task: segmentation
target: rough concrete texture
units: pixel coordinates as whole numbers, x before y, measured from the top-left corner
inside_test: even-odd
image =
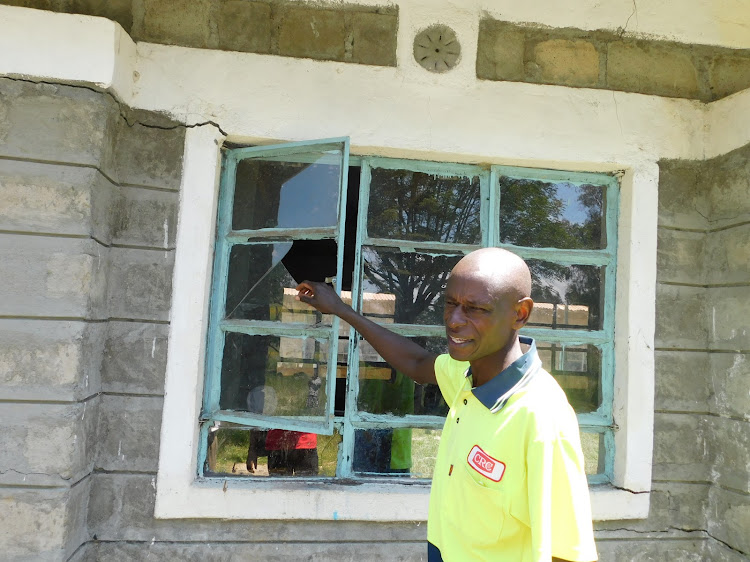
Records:
[[[727,546],[745,555],[744,561],[750,558],[750,535],[748,531],[750,527],[750,495],[714,486],[710,493],[710,511],[712,515],[708,521],[708,529],[711,534]]]
[[[735,50],[631,38],[610,31],[589,31],[578,29],[553,29],[522,24],[514,24],[487,18],[480,20],[476,72],[480,79],[537,82],[575,87],[589,87],[711,101],[750,87],[750,53],[746,50]]]
[[[92,240],[41,237],[0,234],[0,262],[4,263],[0,271],[0,315],[9,316],[85,318],[101,318],[105,316],[104,305],[104,292],[106,288],[107,258],[107,249]]]
[[[264,54],[271,52],[271,21],[272,13],[270,4],[261,2],[249,2],[245,0],[227,0],[219,5],[217,14],[218,48],[222,50],[249,52]]]
[[[706,238],[705,232],[684,231],[662,228],[657,231],[657,282],[666,283],[683,283],[694,284],[702,282],[704,277],[702,265]]]
[[[77,401],[90,397],[100,391],[100,367],[103,353],[105,325],[101,323],[89,323],[73,321],[32,320],[18,319],[0,319],[0,400]]]
[[[646,561],[663,562],[705,562],[704,551],[708,542],[705,538],[687,537],[672,540],[664,537],[657,536],[653,537],[637,538],[638,547],[634,547],[632,542],[624,540],[610,541],[602,541],[598,542],[599,559],[603,562],[609,561],[624,562],[642,562]]]
[[[681,351],[668,351],[660,350],[655,352],[655,369],[658,374],[655,383],[655,409],[662,411],[689,412],[704,413],[708,410],[709,400],[712,396],[712,386],[707,380],[707,373],[711,373],[710,360],[711,354],[704,351],[691,352]]]
[[[750,349],[750,324],[747,320],[750,316],[750,289],[748,285],[743,286],[717,287],[709,289],[707,295],[707,307],[710,320],[709,331],[709,345],[711,349],[724,350],[729,351]]]
[[[708,439],[704,417],[691,414],[665,413],[656,413],[654,419],[653,479],[658,480],[704,482],[708,482],[712,458],[712,451]]]
[[[0,78],[0,156],[6,156],[51,162],[83,164],[95,167],[99,165],[113,120],[114,101],[110,98],[86,89],[59,85],[40,84]]]
[[[709,415],[706,419],[706,436],[714,443],[721,443],[721,447],[715,447],[712,479],[720,486],[740,492],[750,494],[750,452],[750,422]]]
[[[708,328],[706,324],[706,289],[701,287],[670,285],[658,284],[656,291],[656,321],[655,344],[657,348],[705,349],[708,335]]]
[[[157,472],[158,467],[158,457],[163,397],[115,396],[103,395],[98,419],[96,468],[111,471]]]
[[[161,324],[109,321],[107,328],[104,356],[101,368],[102,388],[104,392],[121,393],[162,395],[164,391],[164,374],[166,370],[168,332],[169,326]]]
[[[750,223],[740,224],[736,226],[708,233],[705,245],[707,255],[712,257],[710,267],[706,267],[706,282],[712,285],[742,283],[750,282],[750,260],[747,259],[750,254]]]
[[[156,487],[155,475],[120,474],[97,473],[92,478],[92,490],[88,516],[90,532],[103,541],[139,541],[148,542],[155,538],[157,542],[178,542],[188,540],[198,542],[246,542],[251,537],[263,537],[263,542],[280,543],[288,541],[289,537],[304,535],[307,540],[313,543],[339,542],[344,543],[358,542],[365,538],[373,542],[396,543],[417,541],[423,544],[426,539],[426,529],[424,524],[414,523],[392,523],[372,524],[349,521],[286,521],[282,523],[262,520],[242,521],[186,520],[158,520],[153,518]]]
[[[278,46],[279,54],[295,57],[303,57],[308,56],[325,60],[343,60],[346,46],[347,32],[344,14],[334,10],[311,10],[303,5],[283,5],[278,8],[279,14]]]
[[[737,225],[750,219],[750,165],[750,145],[746,145],[723,156],[707,161],[704,166],[703,174],[701,178],[710,194],[712,228],[720,228]]]
[[[99,398],[88,401],[63,405],[57,404],[20,404],[8,403],[3,406],[5,431],[0,436],[0,484],[7,485],[50,486],[70,486],[91,472],[94,460],[94,442],[86,438],[95,431]]]
[[[18,488],[0,488],[0,518],[4,523],[0,528],[0,549],[4,560],[19,562],[57,562],[66,561],[87,538],[85,530],[85,520],[90,489],[88,479],[71,488],[42,489],[30,491]]]
[[[110,318],[159,321],[168,322],[171,293],[174,252],[125,248],[110,248],[110,271],[107,288],[107,306]]]
[[[703,168],[703,163],[697,162],[673,161],[660,161],[659,166],[660,171],[659,185],[658,220],[659,226],[686,229],[706,230],[709,226],[709,219],[711,203],[709,197],[710,190],[700,179],[700,174]]]
[[[120,195],[113,206],[112,235],[112,243],[121,245],[141,246],[162,249],[174,249],[177,221],[178,194],[173,192],[153,190],[123,186],[120,190]]]
[[[750,356],[746,353],[710,353],[711,389],[712,393],[709,402],[710,411],[718,415],[750,421],[750,392],[748,392],[748,381],[750,381]]]

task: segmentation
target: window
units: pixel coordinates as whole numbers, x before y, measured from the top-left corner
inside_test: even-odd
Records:
[[[535,309],[524,333],[535,338],[544,366],[561,383],[579,416],[589,478],[592,483],[613,482],[614,464],[613,407],[616,252],[619,181],[614,175],[493,166],[453,164],[349,155],[347,138],[271,146],[225,149],[223,158],[197,467],[198,477],[230,476],[429,480],[447,407],[435,385],[419,386],[393,370],[350,327],[295,300],[295,286],[304,279],[331,282],[358,311],[437,352],[443,352],[442,295],[450,268],[467,252],[483,246],[505,246],[525,258],[532,272]]]

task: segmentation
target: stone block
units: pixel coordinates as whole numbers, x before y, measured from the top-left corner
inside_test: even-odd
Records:
[[[490,19],[486,18],[480,21],[478,41],[476,70],[478,78],[493,80],[522,81],[524,77],[525,67],[525,35],[519,28]]]
[[[670,349],[678,348],[693,349],[707,349],[708,331],[706,325],[706,308],[707,288],[669,285],[658,283],[656,289],[656,320],[655,343],[656,347]]]
[[[86,402],[69,404],[40,404],[6,403],[3,407],[4,430],[0,436],[0,483],[6,485],[63,486],[72,484],[91,472],[93,465],[93,451],[90,439],[94,434],[99,400],[95,398]]]
[[[119,23],[127,33],[131,32],[133,21],[132,0],[107,0],[105,3],[100,0],[71,0],[66,10],[72,13],[103,17]]]
[[[710,215],[713,228],[737,225],[750,219],[750,165],[750,143],[729,153],[705,162],[703,175],[707,190],[711,195],[710,200],[711,206]]]
[[[704,553],[707,541],[704,537],[672,539],[662,537],[644,538],[639,538],[611,541],[598,540],[597,545],[600,562],[705,562]]]
[[[728,546],[742,553],[750,553],[750,534],[748,530],[750,526],[750,495],[728,490],[718,486],[713,486],[710,493],[710,508],[708,512],[708,531],[712,537],[721,541]]]
[[[653,480],[664,480],[680,482],[708,482],[712,460],[710,447],[703,417],[695,414],[675,414],[655,413],[654,425]]]
[[[96,468],[107,470],[124,470],[142,472],[156,472],[158,468],[158,457],[163,401],[162,397],[120,396],[103,395],[99,411],[99,419],[97,435]]]
[[[137,26],[134,30],[134,39],[163,44],[203,48],[211,47],[210,19],[212,4],[211,0],[142,0],[143,8],[143,18],[142,29]]]
[[[108,156],[109,165],[112,169],[112,174],[120,184],[151,187],[174,190],[179,190],[182,173],[182,159],[184,150],[185,128],[167,119],[146,111],[128,110],[127,121],[119,118],[110,150],[114,152]]]
[[[345,56],[345,50],[347,39],[346,12],[339,10],[316,9],[306,6],[291,3],[278,5],[276,14],[275,23],[278,27],[278,54],[287,56],[325,60],[343,61]]]
[[[705,229],[709,227],[709,217],[711,213],[708,195],[710,191],[709,187],[699,180],[704,163],[691,161],[665,160],[660,162],[658,208],[658,222],[660,226],[664,226],[682,228]]]
[[[745,89],[750,88],[750,56],[746,55],[732,54],[715,57],[710,66],[709,75],[709,83],[712,94],[712,99],[719,99]]]
[[[747,259],[750,254],[750,222],[736,226],[713,232],[709,232],[706,237],[705,267],[708,284],[723,284],[750,283],[750,260]]]
[[[708,411],[708,404],[712,394],[710,380],[712,371],[708,352],[664,351],[655,351],[655,409],[661,411],[692,412],[704,413]]]
[[[131,319],[168,321],[171,298],[172,272],[175,252],[119,248],[110,249],[111,260],[108,290],[108,308],[110,319]]]
[[[174,192],[128,187],[123,187],[120,191],[121,195],[113,212],[112,233],[112,240],[113,244],[141,246],[163,249],[174,249],[177,221],[178,194]]]
[[[79,401],[100,391],[100,368],[103,351],[105,325],[101,323],[88,323],[68,321],[29,320],[17,319],[0,319],[0,399],[38,401]]]
[[[550,39],[536,44],[532,50],[533,56],[532,60],[527,63],[527,69],[532,68],[532,72],[527,72],[527,76],[537,82],[577,87],[596,87],[599,83],[599,77],[600,55],[593,43],[582,39]]]
[[[169,325],[111,321],[108,325],[101,372],[103,391],[115,393],[154,394],[163,395],[166,368]]]
[[[706,234],[702,232],[685,231],[662,228],[657,229],[657,281],[664,282],[694,284],[704,284],[704,248],[706,240]]]
[[[48,489],[0,488],[0,518],[4,523],[0,528],[0,548],[3,560],[29,562],[58,562],[67,559],[82,543],[85,529],[86,499],[89,487],[84,484],[80,484],[71,489],[64,488]]]
[[[91,240],[19,235],[0,235],[0,262],[4,265],[0,270],[0,315],[7,316],[87,318],[101,318],[104,314],[103,308],[106,283],[108,249]]]
[[[189,520],[157,520],[153,518],[156,487],[156,476],[148,475],[98,473],[94,474],[88,519],[90,532],[103,541],[183,541],[188,540],[196,542],[246,542],[250,536],[263,537],[268,543],[284,543],[292,536],[303,536],[312,543],[330,541],[332,536],[341,542],[358,542],[365,536],[370,540],[389,543],[418,541],[423,545],[426,538],[425,525],[416,523],[371,523],[351,521],[287,521],[283,522],[262,520],[243,521]]]
[[[712,394],[709,402],[710,412],[721,415],[750,420],[750,394],[747,389],[750,384],[750,356],[746,353],[710,353],[711,384]]]
[[[734,350],[750,350],[750,324],[748,320],[750,316],[750,286],[739,286],[737,287],[717,287],[708,289],[708,301],[707,305],[709,321],[709,344],[711,349]]]
[[[750,421],[744,421],[714,416],[709,416],[706,421],[707,435],[713,448],[714,462],[712,473],[714,482],[723,487],[739,491],[746,494],[750,494]]]
[[[271,7],[269,3],[243,0],[223,0],[218,6],[217,18],[218,38],[218,47],[224,50],[259,53],[263,54],[271,52]]]
[[[0,165],[0,199],[3,203],[3,209],[0,218],[0,230],[73,235],[89,235],[91,231],[92,216],[91,199],[91,188],[98,174],[95,169],[9,160],[1,160]]]
[[[701,94],[699,86],[698,73],[689,52],[683,46],[664,43],[633,41],[614,41],[609,44],[607,55],[607,87],[618,90],[671,97],[699,99]]]
[[[120,562],[139,562],[153,556],[155,560],[162,560],[196,562],[224,562],[228,560],[262,560],[266,562],[284,562],[303,559],[308,562],[346,562],[362,560],[386,560],[394,562],[405,562],[426,559],[426,548],[423,542],[380,542],[362,541],[361,539],[354,543],[331,542],[317,543],[286,541],[276,544],[265,542],[245,542],[229,544],[216,543],[200,544],[187,542],[181,543],[165,543],[155,542],[141,545],[135,544],[107,543],[99,545],[99,555],[101,560],[116,560]]]
[[[88,89],[62,85],[36,84],[0,78],[0,156],[5,156],[61,163],[69,163],[98,166],[111,129],[112,119],[117,111],[115,102],[107,95],[94,92]]]
[[[351,62],[370,65],[391,66],[397,65],[396,54],[398,23],[398,15],[389,13],[351,12],[351,28],[352,38]]]

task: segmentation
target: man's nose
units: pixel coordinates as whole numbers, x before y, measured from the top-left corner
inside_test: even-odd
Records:
[[[448,327],[453,328],[458,327],[466,323],[466,319],[465,315],[463,311],[463,307],[459,306],[455,306],[449,312],[447,316],[447,323]]]

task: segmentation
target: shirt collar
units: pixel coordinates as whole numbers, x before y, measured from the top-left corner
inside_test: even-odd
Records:
[[[484,384],[472,389],[474,396],[486,407],[495,413],[501,410],[511,396],[526,386],[541,365],[534,340],[520,335],[518,340],[529,347],[528,351],[501,372]],[[467,379],[471,374],[471,367],[466,372]]]

